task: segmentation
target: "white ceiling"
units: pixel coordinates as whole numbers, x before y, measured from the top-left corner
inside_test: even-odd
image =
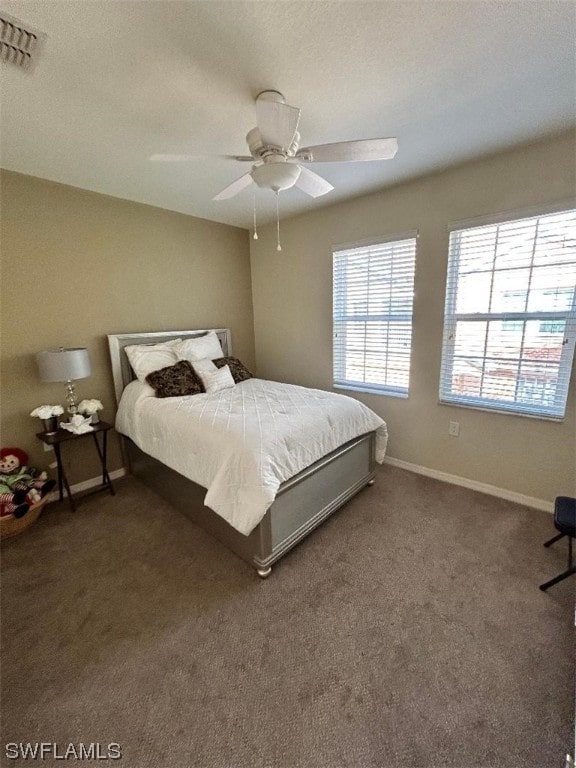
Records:
[[[252,193],[249,188],[230,201],[213,202],[211,198],[251,166],[217,157],[220,153],[246,154],[245,133],[255,125],[254,98],[261,89],[281,89],[288,103],[301,108],[301,146],[352,139],[398,136],[399,150],[395,160],[366,163],[309,165],[332,183],[336,190],[314,201],[296,188],[280,194],[281,217],[318,207],[569,127],[575,123],[575,72],[576,4],[557,0],[406,0],[402,2],[347,0],[263,0],[241,1],[113,0],[0,0],[2,10],[48,34],[41,59],[31,74],[2,63],[1,164],[5,168],[120,197],[248,228],[252,219]],[[276,208],[273,192],[257,191],[259,220],[270,220]],[[154,153],[194,154],[198,159],[178,164],[151,162]]]

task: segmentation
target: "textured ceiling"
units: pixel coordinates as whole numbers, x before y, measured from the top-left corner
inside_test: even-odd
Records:
[[[575,123],[575,70],[576,4],[551,0],[517,2],[414,0],[391,2],[272,0],[219,2],[50,0],[2,1],[2,10],[47,33],[43,54],[32,74],[2,63],[1,163],[4,168],[247,228],[252,220],[252,192],[248,189],[229,201],[213,202],[211,198],[251,166],[217,157],[221,153],[246,154],[245,133],[255,125],[254,96],[265,88],[281,89],[288,103],[301,108],[301,145],[384,136],[398,136],[399,150],[395,160],[352,164],[317,163],[312,167],[332,183],[336,190],[314,201],[295,188],[280,195],[282,217],[309,210],[471,158],[567,128]],[[270,219],[275,210],[274,194],[259,189],[256,201],[261,221]],[[155,153],[193,154],[195,159],[177,164],[151,162]]]

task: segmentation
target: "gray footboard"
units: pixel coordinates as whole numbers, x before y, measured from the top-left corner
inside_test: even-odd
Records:
[[[206,490],[143,452],[129,440],[124,438],[131,472],[165,499],[255,568],[262,577],[267,576],[275,562],[351,498],[356,493],[373,480],[375,468],[374,452],[375,446],[375,433],[368,433],[347,443],[298,474],[281,486],[276,499],[261,522],[249,536],[244,536],[233,528],[222,518],[203,504]]]

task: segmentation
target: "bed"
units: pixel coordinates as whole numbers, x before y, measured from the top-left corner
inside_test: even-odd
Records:
[[[273,564],[363,488],[374,483],[376,460],[382,462],[387,439],[386,426],[378,416],[357,401],[340,395],[256,379],[245,380],[226,392],[185,397],[155,398],[135,376],[125,350],[133,345],[146,345],[205,337],[211,330],[190,330],[169,332],[115,334],[108,337],[116,397],[119,407],[116,425],[121,434],[128,471],[251,565],[262,579],[270,575]],[[262,457],[255,463],[256,450],[239,459],[243,445],[232,443],[221,451],[228,464],[217,470],[213,469],[211,432],[203,445],[199,425],[218,426],[223,419],[225,425],[241,420],[248,448],[259,427]],[[267,452],[280,441],[294,447],[281,460],[267,461]],[[232,355],[230,330],[214,329],[225,357]],[[270,437],[283,418],[291,421],[290,435]],[[360,423],[350,426],[351,417],[347,409],[360,409]],[[326,442],[321,429],[322,419],[330,424],[330,441]],[[264,472],[259,481],[252,479],[252,471]],[[238,476],[248,489],[233,483]],[[329,451],[332,440],[340,443]],[[297,428],[299,439],[293,440]],[[342,418],[337,412],[344,407]]]

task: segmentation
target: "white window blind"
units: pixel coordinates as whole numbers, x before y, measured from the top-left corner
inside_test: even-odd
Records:
[[[416,236],[386,242],[351,247],[333,251],[333,382],[335,387],[354,390],[401,396],[407,397],[409,384],[416,243]]]
[[[449,257],[440,389],[440,401],[449,403],[543,417],[560,419],[564,417],[574,352],[576,329],[576,210],[453,230],[450,235]]]

